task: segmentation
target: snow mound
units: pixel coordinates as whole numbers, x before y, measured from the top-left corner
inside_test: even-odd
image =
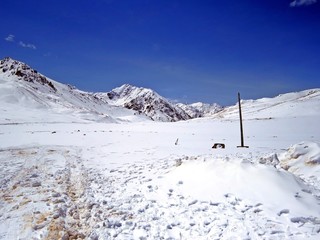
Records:
[[[305,180],[309,182],[315,180],[320,182],[320,147],[319,143],[313,142],[301,142],[301,143],[293,145],[285,152],[280,155],[279,158],[281,167],[301,177]]]
[[[264,156],[259,159],[259,163],[269,165],[276,167],[278,166],[279,162],[279,161],[278,157],[276,153],[271,153],[273,154],[270,154],[266,156]]]
[[[190,161],[183,161],[182,165],[176,168],[166,175],[162,181],[162,185],[164,192],[168,192],[167,188],[174,188],[171,186],[176,184],[177,188],[171,191],[178,191],[181,195],[190,197],[198,201],[209,201],[213,203],[220,203],[228,199],[236,204],[243,200],[253,206],[259,205],[259,211],[274,212],[275,210],[280,214],[283,209],[287,209],[291,217],[301,217],[320,216],[320,211],[313,211],[318,208],[319,201],[312,194],[308,186],[301,180],[289,172],[266,165],[258,164],[253,164],[248,161],[234,158],[232,160],[224,159],[208,159],[207,158]]]
[[[301,142],[303,143],[296,144],[289,148],[287,152],[287,156],[288,160],[292,163],[292,160],[296,162],[302,162],[306,165],[312,166],[313,165],[320,165],[320,148],[319,144],[312,142]]]

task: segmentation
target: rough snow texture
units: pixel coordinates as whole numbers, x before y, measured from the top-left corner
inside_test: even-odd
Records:
[[[282,153],[279,158],[280,158],[280,163],[281,167],[297,175],[306,181],[313,185],[318,186],[320,185],[320,147],[319,143],[312,142],[306,141],[308,142],[302,142],[298,144],[295,144],[288,148],[286,152]]]
[[[237,148],[240,142],[236,106],[231,107],[211,117],[175,122],[154,122],[135,115],[133,111],[109,105],[105,98],[86,93],[48,79],[54,86],[55,90],[45,82],[27,81],[14,74],[13,68],[0,74],[0,240],[25,239],[167,239],[320,239],[320,174],[319,167],[320,145],[319,124],[320,120],[319,93],[317,89],[283,95],[272,99],[243,101],[245,143],[250,148]],[[211,149],[213,143],[225,143],[226,149]]]
[[[101,123],[34,123],[10,125],[0,125],[0,181],[0,239],[66,239],[70,238],[87,239],[229,239],[238,238],[246,239],[318,239],[320,230],[319,185],[305,174],[307,181],[303,181],[297,176],[277,166],[259,163],[260,159],[269,157],[272,152],[281,153],[281,149],[300,138],[310,139],[309,130],[313,129],[311,124],[306,127],[304,131],[296,132],[296,137],[287,136],[283,134],[294,125],[301,123],[300,119],[284,120],[276,123],[269,121],[256,121],[247,130],[260,129],[247,137],[250,149],[236,149],[238,135],[232,130],[239,123],[230,121],[203,120],[174,123],[154,123],[150,122],[125,124]],[[211,145],[222,137],[227,149],[211,150]],[[261,126],[271,127],[282,126],[266,134]],[[319,150],[311,148],[304,155],[310,155],[319,154]],[[180,141],[175,145],[176,136]],[[314,124],[320,119],[312,119]],[[313,140],[320,141],[319,136]]]

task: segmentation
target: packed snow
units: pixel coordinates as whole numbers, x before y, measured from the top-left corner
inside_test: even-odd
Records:
[[[54,86],[63,93],[56,101],[48,101],[49,88],[37,93],[40,102],[34,102],[30,94],[25,95],[25,84],[18,81],[22,88],[17,88],[9,76],[1,76],[0,84],[0,239],[193,239],[320,239],[320,141],[319,122],[320,90],[316,89],[283,95],[275,98],[243,101],[245,143],[250,148],[236,148],[240,144],[239,123],[236,117],[236,106],[227,108],[211,117],[177,122],[154,122],[142,116],[137,116],[127,109],[116,108],[97,102],[93,106],[89,99],[94,95],[82,94],[89,98],[84,106],[96,107],[96,115],[88,108],[80,110],[81,97],[72,91],[72,97],[67,94],[69,90],[55,81]],[[224,143],[226,148],[212,149],[213,143]],[[108,116],[108,120],[102,121],[103,116]],[[68,107],[70,100],[75,103]],[[67,96],[73,99],[66,101]]]
[[[142,239],[300,239],[304,238],[317,239],[320,231],[319,182],[315,181],[319,176],[317,155],[320,154],[317,128],[319,117],[313,119],[302,130],[288,136],[288,132],[293,131],[293,127],[304,123],[304,118],[258,121],[254,122],[244,121],[248,134],[245,139],[250,149],[238,149],[238,121],[206,119],[174,123],[157,123],[151,122],[118,124],[110,123],[23,123],[12,125],[1,125],[0,130],[1,196],[0,239]],[[290,146],[292,142],[301,142],[302,138],[313,142],[302,143],[309,148]],[[213,143],[223,141],[226,145],[226,149],[211,149]],[[282,164],[300,169],[299,174],[282,168]],[[279,164],[267,164],[270,158],[279,158]],[[306,166],[302,164],[310,159],[311,155],[313,163]],[[297,158],[301,163],[290,163]]]

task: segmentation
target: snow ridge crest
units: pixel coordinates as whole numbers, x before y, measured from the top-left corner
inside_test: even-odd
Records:
[[[172,103],[167,99],[161,96],[153,90],[147,88],[137,87],[133,86],[129,84],[125,84],[107,93],[110,103],[115,105],[120,106],[137,111],[140,114],[145,114],[153,120],[158,121],[176,121],[192,119],[190,118],[192,117],[177,105]]]
[[[47,79],[44,75],[40,74],[37,70],[32,69],[31,67],[24,63],[14,60],[9,57],[7,57],[0,61],[0,71],[1,71],[8,76],[15,76],[18,80],[22,80],[28,82],[34,83],[36,82],[49,87],[56,92],[57,90],[53,83]]]
[[[0,80],[6,82],[6,86],[10,87],[11,91],[2,89],[4,93],[1,99],[5,102],[10,102],[15,101],[29,106],[28,108],[35,107],[34,102],[37,107],[43,106],[49,110],[59,109],[65,111],[77,112],[77,115],[86,113],[96,115],[103,117],[105,114],[128,121],[126,119],[150,119],[155,121],[172,122],[205,116],[202,113],[204,105],[198,104],[200,108],[176,104],[161,96],[151,89],[133,86],[129,84],[125,84],[106,93],[91,93],[79,90],[67,84],[63,84],[50,79],[40,73],[25,63],[7,57],[0,61]]]

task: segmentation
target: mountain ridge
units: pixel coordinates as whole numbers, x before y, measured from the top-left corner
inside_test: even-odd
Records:
[[[138,87],[127,84],[125,84],[108,92],[102,93],[95,93],[82,91],[68,84],[63,84],[48,78],[44,75],[33,69],[28,65],[22,62],[7,57],[0,61],[0,74],[7,78],[11,78],[20,83],[21,91],[28,92],[28,98],[33,100],[37,99],[38,105],[46,105],[48,108],[54,101],[55,105],[60,104],[64,108],[71,108],[85,111],[87,115],[89,112],[100,115],[108,115],[108,109],[113,107],[119,109],[124,108],[132,111],[128,115],[135,115],[134,119],[140,117],[144,118],[147,117],[155,121],[167,121],[171,122],[184,120],[188,120],[192,118],[205,116],[198,113],[201,110],[183,105],[176,104],[161,96],[153,90],[146,88]],[[111,119],[112,115],[107,117]],[[41,95],[41,100],[38,99]]]
[[[61,121],[58,119],[63,119],[62,115],[66,115],[74,121],[100,121],[105,122],[130,121],[131,119],[144,118],[134,116],[134,111],[110,105],[103,101],[95,97],[93,93],[82,91],[68,84],[63,84],[48,78],[41,74],[24,63],[9,58],[5,58],[0,63],[0,83],[2,87],[0,89],[0,102],[4,111],[11,113],[10,121],[14,120],[16,116],[11,109],[18,109],[25,114],[25,120],[19,115],[19,121],[27,121],[27,119],[35,121],[42,120],[47,118],[51,121]],[[39,109],[46,109],[47,114],[43,114]],[[40,114],[31,114],[31,109]],[[20,73],[22,71],[22,77]]]
[[[110,91],[106,93],[97,93],[96,96],[107,97],[109,104],[120,106],[137,111],[140,114],[145,114],[153,120],[158,121],[173,121],[188,120],[193,118],[178,106],[172,103],[167,99],[161,96],[153,90],[146,88],[138,87],[127,84],[123,85]]]
[[[241,100],[242,111],[243,113],[243,117],[248,120],[253,119],[270,119],[282,117],[310,116],[311,116],[320,114],[320,88],[315,88],[296,92],[285,93],[271,98],[262,98],[254,100]],[[238,107],[236,103],[236,105],[227,107],[213,116],[216,118],[238,119]],[[305,111],[301,111],[302,108]]]
[[[68,84],[63,84],[49,78],[33,69],[25,63],[7,57],[0,61],[0,104],[2,101],[3,106],[0,105],[4,112],[11,112],[7,107],[8,104],[15,108],[20,108],[27,116],[32,114],[26,110],[31,108],[38,109],[46,109],[52,113],[52,118],[58,121],[60,113],[70,115],[76,122],[80,119],[84,121],[118,122],[129,121],[144,121],[148,119],[156,121],[174,121],[189,120],[195,118],[208,117],[218,119],[234,119],[238,118],[238,105],[223,107],[217,104],[197,103],[190,104],[174,103],[163,97],[153,90],[145,88],[125,84],[108,92],[101,93],[93,93],[80,90]],[[287,93],[271,98],[262,98],[255,100],[242,100],[242,106],[244,119],[261,119],[287,116],[319,114],[320,110],[320,89],[316,88],[295,92]],[[298,109],[302,103],[304,112],[299,112]],[[36,119],[36,116],[30,116],[30,119]]]

